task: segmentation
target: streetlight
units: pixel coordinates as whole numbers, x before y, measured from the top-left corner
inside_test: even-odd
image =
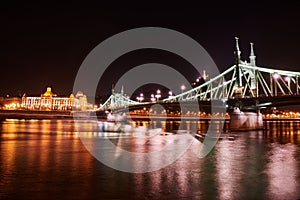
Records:
[[[274,85],[275,89],[274,87],[275,91],[275,96],[277,96],[277,79],[281,77],[280,76],[278,73],[274,73],[273,76],[273,77],[275,81],[274,80],[275,87]]]
[[[142,101],[144,100],[144,96],[143,93],[140,93],[141,102]]]
[[[140,102],[142,102],[144,100],[144,96],[143,93],[140,93],[140,96],[136,97],[136,99]]]
[[[151,99],[150,97],[151,102],[154,102],[155,100],[154,94],[151,94]]]
[[[185,85],[181,85],[181,93],[183,93],[183,89],[184,91],[186,89]]]
[[[167,94],[169,94],[169,98],[173,97],[173,95],[172,91],[168,91],[170,92]]]
[[[158,88],[157,93],[155,96],[157,100],[158,101],[161,96],[161,92]]]
[[[291,79],[289,76],[287,76],[283,79],[285,79],[286,82],[287,80],[288,86],[289,91],[291,89],[290,85]]]
[[[278,73],[274,73],[273,76],[273,78],[277,80],[280,76]]]

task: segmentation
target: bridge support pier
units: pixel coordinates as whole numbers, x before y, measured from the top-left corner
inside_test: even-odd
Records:
[[[248,111],[244,112],[239,110],[236,106],[230,114],[230,130],[233,131],[242,131],[259,130],[263,129],[263,122],[262,115],[259,111],[257,112],[252,112]]]

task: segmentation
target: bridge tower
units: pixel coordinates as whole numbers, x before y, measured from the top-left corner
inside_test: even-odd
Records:
[[[253,66],[254,69],[251,70],[250,77],[251,81],[250,82],[250,88],[252,91],[255,97],[258,97],[258,87],[257,74],[257,70],[255,69],[256,65],[256,57],[254,53],[254,47],[253,49],[254,44],[252,43],[250,43],[250,54],[249,59],[250,61],[250,65]]]
[[[243,93],[242,77],[242,73],[241,69],[239,65],[241,64],[241,52],[239,48],[239,46],[238,39],[240,38],[235,37],[236,43],[236,47],[234,52],[235,58],[235,62],[237,74],[237,78],[235,84],[234,96],[237,97],[242,97]]]
[[[236,46],[234,54],[235,55],[236,79],[235,83],[234,96],[237,100],[233,109],[230,113],[231,118],[230,119],[230,129],[233,131],[249,130],[253,130],[262,129],[263,125],[262,116],[258,107],[257,106],[258,102],[257,101],[253,107],[256,107],[255,112],[251,111],[241,110],[244,109],[239,99],[244,97],[244,90],[246,91],[247,86],[252,92],[252,96],[257,96],[258,92],[257,73],[255,68],[256,66],[256,58],[253,47],[253,43],[250,43],[250,54],[249,58],[251,63],[243,62],[241,60],[241,52],[239,48],[238,38],[235,37],[236,42]],[[246,66],[249,65],[253,67],[253,69],[248,70],[249,74],[250,82],[244,78],[245,72],[242,66]],[[242,79],[243,77],[246,86],[244,89]]]
[[[256,57],[254,53],[254,47],[253,49],[254,44],[252,43],[250,43],[250,49],[251,47],[250,52],[250,56],[249,57],[251,66],[256,66]]]
[[[100,106],[98,110],[107,110],[109,109],[113,110],[123,108],[127,108],[131,105],[135,105],[142,104],[144,103],[134,101],[129,98],[124,92],[124,88],[122,85],[121,92],[119,93],[115,92],[115,90],[113,86],[112,88],[112,92],[111,96],[107,99],[105,103]]]

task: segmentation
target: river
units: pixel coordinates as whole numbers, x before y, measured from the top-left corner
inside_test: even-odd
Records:
[[[93,156],[82,143],[80,135],[89,135],[93,138],[100,134],[97,129],[97,123],[83,120],[79,123],[79,129],[72,119],[32,120],[20,120],[8,119],[0,122],[0,199],[222,199],[249,199],[296,200],[300,199],[300,120],[270,120],[264,122],[265,130],[257,131],[232,133],[227,130],[228,122],[226,122],[222,137],[206,157],[198,158],[192,151],[193,145],[180,157],[174,162],[158,170],[144,173],[131,173],[119,171],[104,165]],[[199,133],[205,133],[209,125],[209,121],[185,121],[181,128],[188,130],[197,125]],[[144,148],[133,146],[132,139],[127,138],[130,142],[120,145],[125,149],[151,151],[151,144]],[[162,127],[164,129],[173,129],[179,125],[175,122],[158,122],[153,122],[152,126]],[[150,122],[139,122],[135,124],[145,125]],[[165,144],[159,142],[154,145],[158,147]],[[146,163],[135,163],[131,160],[137,166]],[[235,136],[230,140],[228,136]],[[198,139],[195,144],[199,143]]]

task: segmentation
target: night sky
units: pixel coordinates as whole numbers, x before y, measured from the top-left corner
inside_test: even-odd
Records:
[[[102,41],[111,36],[127,29],[150,26],[169,28],[179,31],[191,37],[200,43],[209,53],[221,71],[223,71],[234,63],[233,55],[234,47],[234,36],[239,37],[243,60],[249,57],[249,43],[254,42],[258,66],[268,66],[274,68],[300,71],[299,51],[300,45],[300,3],[278,4],[274,2],[270,3],[256,3],[252,1],[236,4],[225,2],[221,4],[215,2],[210,5],[193,5],[186,3],[176,4],[175,1],[171,4],[150,3],[150,1],[142,1],[138,3],[109,5],[105,4],[86,4],[82,0],[82,4],[61,4],[57,5],[19,4],[1,6],[0,15],[1,28],[0,63],[1,68],[0,83],[0,96],[17,96],[24,93],[35,95],[41,94],[47,86],[51,86],[54,92],[61,95],[68,95],[72,92],[74,79],[81,64],[90,51]],[[99,84],[99,95],[107,95],[111,88],[111,84],[117,80],[121,73],[139,64],[156,61],[172,66],[184,74],[192,82],[198,75],[193,73],[193,69],[182,67],[189,64],[166,52],[154,51],[149,50],[141,52],[137,51],[121,57],[113,63],[107,73],[112,78]]]

